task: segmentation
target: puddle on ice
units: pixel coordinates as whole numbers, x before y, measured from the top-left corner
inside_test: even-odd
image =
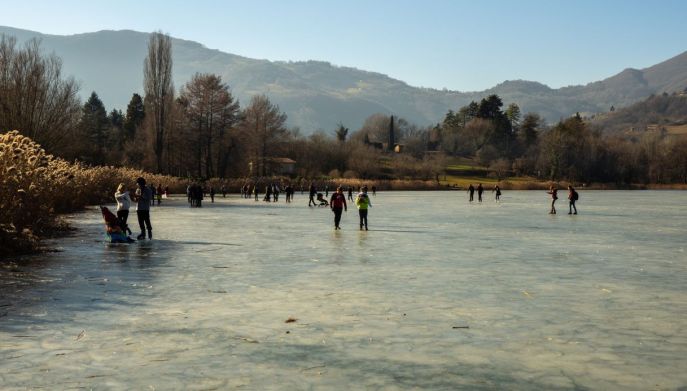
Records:
[[[188,208],[182,198],[169,200],[152,211],[155,240],[126,245],[105,245],[99,213],[94,209],[74,216],[73,223],[80,231],[53,244],[63,251],[4,261],[0,273],[0,388],[205,389],[409,388],[428,389],[675,389],[687,385],[687,260],[683,252],[687,229],[686,192],[658,192],[582,191],[578,216],[568,216],[564,199],[558,202],[559,215],[548,215],[548,198],[544,192],[504,192],[501,203],[468,204],[465,192],[379,192],[370,211],[370,232],[358,231],[356,210],[344,214],[341,231],[333,231],[333,216],[326,208],[307,208],[307,196],[296,195],[294,204],[269,204],[230,197],[197,209]]]

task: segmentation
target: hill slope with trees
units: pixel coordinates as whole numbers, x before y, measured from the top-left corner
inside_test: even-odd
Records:
[[[367,117],[376,113],[401,115],[410,121],[421,126],[439,123],[448,109],[456,110],[472,101],[478,101],[491,95],[499,95],[505,103],[517,102],[523,112],[537,112],[550,124],[579,112],[585,115],[608,111],[611,106],[624,107],[654,94],[682,91],[687,85],[687,52],[644,70],[628,69],[607,79],[585,85],[552,89],[540,83],[529,81],[507,81],[485,91],[473,92],[449,91],[414,87],[379,73],[337,66],[322,61],[278,62],[252,59],[206,48],[200,43],[173,38],[174,85],[177,90],[197,72],[218,75],[228,84],[234,96],[241,102],[247,102],[255,94],[265,94],[288,115],[288,126],[299,127],[304,134],[310,134],[318,130],[333,131],[340,122],[353,129],[359,129]],[[80,83],[83,101],[95,90],[108,108],[124,109],[132,92],[142,93],[143,80],[141,71],[150,34],[132,31],[104,31],[66,36],[49,35],[1,26],[0,33],[17,37],[19,44],[36,37],[42,40],[41,46],[46,53],[53,52],[62,59],[64,74],[75,76]]]
[[[670,129],[687,125],[687,91],[680,93],[652,95],[648,99],[624,108],[597,115],[592,118],[591,125],[608,134],[614,134],[623,133],[628,134],[665,129],[668,133]]]

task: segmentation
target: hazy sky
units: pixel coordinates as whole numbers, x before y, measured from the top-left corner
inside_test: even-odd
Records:
[[[464,91],[483,90],[506,80],[521,79],[539,81],[555,88],[568,85],[584,84],[611,76],[628,67],[645,68],[687,51],[687,0],[566,0],[461,1],[457,0],[350,0],[328,1],[279,0],[267,1],[156,0],[76,1],[0,0],[0,25],[63,35],[110,29],[129,29],[147,32],[161,30],[175,37],[197,41],[208,47],[248,57],[273,60],[323,60],[334,64],[387,74],[411,85]]]

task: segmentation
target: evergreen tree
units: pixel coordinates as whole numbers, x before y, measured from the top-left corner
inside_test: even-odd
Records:
[[[110,125],[109,137],[106,143],[107,148],[121,157],[121,153],[123,149],[124,139],[124,116],[121,110],[113,109],[108,116],[108,120]],[[109,165],[114,162],[108,161]],[[111,158],[110,154],[107,158]]]
[[[141,126],[145,117],[145,108],[142,97],[138,94],[134,93],[127,107],[126,114],[123,125],[124,131],[124,135],[126,142],[134,139],[137,129]]]
[[[497,95],[494,94],[482,99],[479,105],[477,116],[481,118],[488,119],[496,119],[502,114],[501,109],[503,105],[501,98]]]
[[[121,110],[113,109],[108,116],[108,119],[112,127],[120,130],[123,129],[124,125],[124,118],[123,114]]]
[[[82,159],[94,164],[104,164],[104,154],[107,141],[110,124],[104,105],[95,92],[93,92],[82,108],[82,116],[80,126],[83,137],[82,141],[94,147],[90,149],[88,145],[83,145]]]
[[[337,140],[341,142],[345,142],[347,136],[349,131],[349,129],[345,127],[342,123],[339,123],[339,126],[335,133],[336,133],[336,136]]]
[[[447,117],[444,122],[446,124],[446,119],[452,120],[450,127],[454,129],[463,128],[467,125],[467,123],[473,119],[478,117],[479,111],[479,106],[476,102],[472,101],[468,105],[461,108],[459,110],[452,119],[447,113]],[[452,113],[452,111],[449,112]]]
[[[522,146],[523,146],[525,151],[531,146],[536,145],[538,136],[538,133],[543,121],[539,115],[535,113],[527,113],[524,118],[519,128],[518,137]]]
[[[459,126],[458,120],[458,116],[452,111],[454,110],[449,110],[445,116],[443,122],[442,121],[442,126],[446,128],[446,127],[455,128]]]
[[[512,129],[516,132],[518,128],[520,123],[520,118],[521,114],[519,106],[515,103],[511,103],[507,108],[505,114],[509,121]]]

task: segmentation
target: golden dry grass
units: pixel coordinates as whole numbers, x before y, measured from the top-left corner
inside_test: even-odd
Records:
[[[0,187],[0,247],[7,252],[15,250],[23,251],[34,247],[37,242],[36,237],[55,227],[57,223],[57,214],[77,210],[89,205],[113,201],[114,192],[119,183],[123,183],[130,188],[134,188],[134,180],[141,175],[150,183],[160,183],[180,192],[185,186],[182,180],[173,177],[147,174],[139,170],[104,166],[100,167],[89,167],[79,164],[73,164],[48,154],[37,143],[15,131],[0,135],[0,179],[2,183]]]

